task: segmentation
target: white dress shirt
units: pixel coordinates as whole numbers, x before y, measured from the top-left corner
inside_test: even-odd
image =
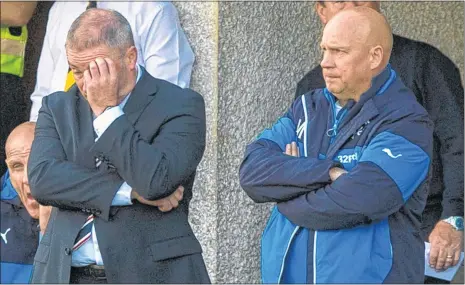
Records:
[[[192,68],[194,61],[194,54],[180,25],[176,9],[170,2],[97,2],[97,8],[111,9],[119,12],[127,19],[131,26],[138,54],[137,63],[145,68],[153,77],[166,80],[183,88],[189,87]],[[65,49],[65,43],[68,31],[73,21],[86,10],[87,2],[55,2],[50,10],[47,27],[38,67],[35,90],[31,96],[32,106],[30,120],[36,122],[43,97],[55,92],[64,90],[69,67]]]
[[[72,253],[72,266],[77,267],[85,266],[91,264],[103,265],[103,261],[101,255],[96,234],[95,225],[93,225],[92,230],[91,238],[87,241],[78,249]],[[93,125],[94,130],[97,135],[95,141],[97,141],[110,125],[118,118],[124,114],[123,109],[127,102],[131,94],[130,92],[119,105],[105,111],[98,117],[94,118]],[[112,202],[111,206],[124,206],[132,204],[131,197],[132,187],[125,182],[120,187]],[[138,65],[136,65],[137,71],[136,84],[142,76],[142,71]]]

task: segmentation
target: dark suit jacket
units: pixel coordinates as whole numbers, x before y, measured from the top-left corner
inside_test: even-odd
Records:
[[[105,267],[108,282],[141,283],[164,282],[163,275],[169,270],[181,276],[198,275],[198,272],[187,272],[196,268],[206,274],[202,258],[198,267],[178,268],[175,261],[163,262],[176,257],[202,253],[201,247],[188,222],[188,208],[192,195],[192,187],[196,169],[204,152],[206,127],[204,100],[200,95],[190,89],[182,89],[168,82],[151,77],[146,71],[142,70],[143,74],[123,110],[125,114],[114,121],[95,143],[91,108],[75,86],[68,92],[57,92],[44,98],[38,119],[28,166],[28,174],[32,195],[42,204],[55,206],[46,231],[41,241],[35,259],[32,283],[69,283],[72,247],[78,232],[89,214],[96,214],[95,225],[100,249]],[[180,203],[179,207],[167,213],[162,213],[155,207],[148,206],[135,202],[132,206],[116,207],[109,206],[124,180],[144,198],[153,200],[168,196],[181,184],[185,187],[184,198]],[[104,162],[96,169],[95,159],[99,158]]]
[[[434,138],[432,168],[432,176],[427,204],[423,216],[423,227],[426,237],[441,217],[446,218],[450,216],[463,216],[464,212],[463,208],[464,162],[463,152],[464,146],[464,91],[460,77],[460,72],[453,62],[433,46],[396,35],[394,35],[393,49],[390,60],[392,66],[406,86],[413,91],[418,101],[428,112],[435,126],[434,131]],[[317,66],[303,77],[297,86],[296,98],[301,95],[311,90],[325,87],[321,67]]]

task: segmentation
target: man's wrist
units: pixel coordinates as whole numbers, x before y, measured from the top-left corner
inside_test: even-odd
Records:
[[[464,231],[464,228],[463,217],[459,216],[452,216],[442,220],[440,220],[451,225],[455,230],[460,231]]]
[[[115,120],[124,114],[120,106],[114,106],[112,107],[107,107],[107,108],[101,115],[94,119],[93,123],[94,129],[97,135],[97,140]]]
[[[138,194],[134,191],[136,190],[132,189],[130,195],[131,202],[132,201],[137,200]]]

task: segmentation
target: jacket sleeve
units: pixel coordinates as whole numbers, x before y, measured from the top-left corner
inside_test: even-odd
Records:
[[[289,201],[278,204],[279,211],[295,224],[314,230],[332,230],[349,228],[383,219],[398,211],[414,193],[428,178],[432,148],[432,128],[427,117],[423,116],[417,120],[408,122],[401,120],[396,123],[380,130],[365,148],[358,163],[350,172],[342,175],[332,183],[318,190],[307,193]],[[427,191],[419,191],[418,196],[425,206]]]
[[[277,121],[271,129],[267,129],[260,135],[256,141],[247,146],[246,150],[245,157],[240,167],[239,173],[241,186],[252,200],[258,203],[271,202],[279,202],[288,200],[308,192],[319,188],[331,182],[329,175],[329,169],[340,164],[335,161],[314,159],[302,157],[298,158],[284,154],[286,145],[294,141],[297,142],[296,129],[291,116],[291,112],[289,112]]]
[[[112,201],[117,191],[123,182],[124,182],[119,175],[109,173],[103,170],[91,169],[81,166],[67,160],[48,102],[50,97],[44,97],[42,107],[40,111],[35,131],[35,138],[33,142],[28,163],[28,179],[33,197],[42,205],[48,205],[63,209],[74,210],[81,210],[85,212],[94,214],[108,220]]]
[[[464,90],[462,85],[459,71],[452,61],[435,48],[427,46],[431,50],[420,53],[427,58],[418,59],[416,62],[425,62],[419,68],[417,74],[419,74],[419,87],[425,98],[425,104],[432,120],[435,126],[435,134],[440,142],[439,151],[440,160],[442,165],[443,184],[444,183],[442,206],[443,206],[442,219],[452,216],[464,216],[464,158],[463,154],[464,142]]]
[[[153,141],[146,141],[128,119],[126,115],[122,115],[110,125],[91,149],[95,156],[102,156],[115,167],[120,176],[139,194],[147,200],[156,200],[168,196],[174,192],[178,186],[183,184],[191,178],[201,160],[205,148],[206,126],[204,101],[200,95],[186,88],[183,92],[190,92],[191,96],[176,101],[176,105],[169,105],[165,108],[176,108],[157,131]]]

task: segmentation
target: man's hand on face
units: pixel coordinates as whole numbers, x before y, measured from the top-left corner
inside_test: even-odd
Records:
[[[52,206],[45,206],[39,205],[39,223],[40,231],[42,235],[44,234],[49,220],[51,214]]]
[[[429,241],[431,245],[430,252],[429,262],[430,266],[438,271],[446,270],[448,268],[457,264],[463,247],[463,231],[459,231],[455,229],[452,225],[443,221],[439,221],[436,225],[429,237]]]
[[[291,156],[298,157],[300,157],[299,149],[298,148],[296,142],[292,142],[291,144],[287,144],[286,146],[286,150],[285,150],[284,154]]]
[[[90,106],[93,112],[97,117],[103,113],[107,107],[118,106],[119,100],[117,74],[114,62],[108,58],[97,58],[96,60],[89,63],[89,69],[84,72],[84,91]]]
[[[336,179],[337,179],[342,175],[348,173],[346,170],[338,167],[334,167],[329,170],[329,175],[333,183]]]
[[[169,196],[168,197],[153,201],[148,200],[142,197],[134,190],[131,193],[131,197],[136,200],[143,204],[151,206],[157,206],[160,211],[165,212],[171,211],[173,208],[177,208],[179,204],[179,201],[181,201],[183,197],[183,194],[184,190],[183,186],[179,186],[174,193],[173,193]]]

